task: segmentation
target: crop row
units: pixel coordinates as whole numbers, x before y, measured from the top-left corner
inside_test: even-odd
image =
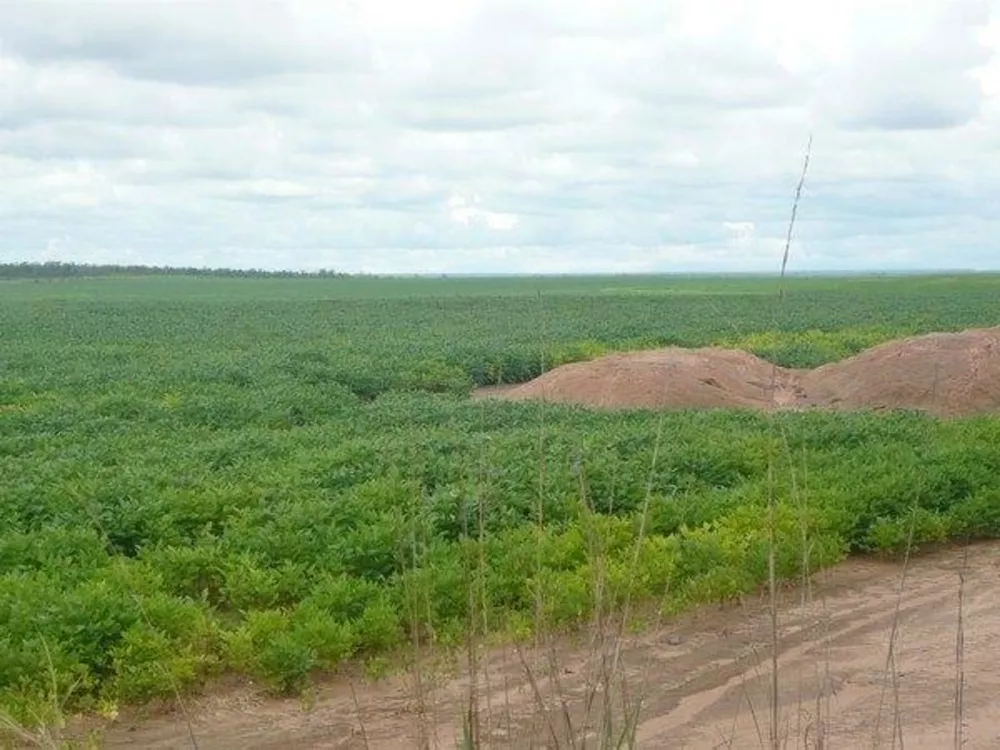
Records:
[[[533,294],[530,281],[220,280],[205,279],[89,280],[4,286],[0,310],[0,706],[26,721],[51,704],[52,687],[83,708],[163,696],[227,671],[256,675],[282,689],[298,688],[315,672],[402,649],[415,637],[455,644],[479,629],[514,638],[542,627],[570,627],[628,595],[669,609],[750,591],[766,573],[768,530],[764,508],[775,497],[779,572],[787,577],[859,550],[896,551],[908,543],[1000,534],[1000,423],[989,417],[944,423],[920,415],[796,414],[774,420],[741,412],[614,413],[466,400],[473,383],[522,381],[555,364],[625,348],[672,344],[745,346],[782,363],[803,366],[836,359],[897,334],[991,324],[996,278],[796,281],[781,309],[769,302],[772,281],[577,280],[548,282],[546,294]]]

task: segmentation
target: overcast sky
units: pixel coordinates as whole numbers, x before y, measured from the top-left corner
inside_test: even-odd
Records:
[[[1000,267],[1000,0],[287,0],[0,1],[0,261],[45,260],[389,272],[602,272],[778,269],[792,197],[810,132],[814,147],[790,262],[791,269]]]

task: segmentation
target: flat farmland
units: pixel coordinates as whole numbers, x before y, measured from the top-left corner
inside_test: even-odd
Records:
[[[779,301],[777,279],[760,277],[364,278],[205,278],[178,276],[0,281],[0,709],[28,730],[73,714],[100,716],[203,694],[229,679],[252,680],[274,695],[303,695],[338,675],[406,670],[425,657],[581,633],[624,617],[628,630],[647,633],[701,606],[753,596],[768,579],[798,581],[850,557],[901,559],[930,546],[1000,537],[1000,423],[992,409],[950,420],[914,410],[589,409],[579,405],[469,397],[479,388],[525,383],[560,366],[633,350],[716,346],[742,350],[782,368],[816,368],[899,338],[1000,324],[1000,275],[790,277]]]

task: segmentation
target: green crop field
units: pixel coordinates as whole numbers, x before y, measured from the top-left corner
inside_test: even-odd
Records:
[[[666,612],[751,591],[767,577],[772,499],[778,573],[790,578],[859,550],[897,551],[906,545],[1000,534],[1000,420],[988,416],[945,422],[917,414],[692,412],[603,412],[467,399],[473,386],[526,380],[555,365],[620,349],[717,344],[744,347],[783,365],[815,366],[898,336],[1000,323],[1000,275],[792,278],[779,305],[776,279],[747,277],[628,277],[525,279],[225,278],[159,275],[0,281],[0,707],[23,723],[44,720],[55,692],[70,710],[89,710],[171,696],[233,671],[290,691],[350,661],[403,658],[414,635],[447,647],[471,638],[522,638],[536,630],[576,627],[602,608],[633,600]]]

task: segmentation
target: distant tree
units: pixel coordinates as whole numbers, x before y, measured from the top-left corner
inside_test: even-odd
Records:
[[[184,276],[207,277],[258,278],[331,278],[344,277],[348,274],[325,269],[316,271],[304,271],[286,270],[270,271],[259,269],[206,268],[105,264],[80,264],[55,261],[40,263],[29,262],[13,263],[0,263],[0,279],[54,279],[135,276]]]

